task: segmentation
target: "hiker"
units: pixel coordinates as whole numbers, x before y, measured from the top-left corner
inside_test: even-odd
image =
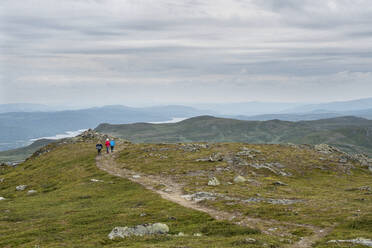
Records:
[[[105,144],[107,153],[109,153],[110,143],[109,139],[107,137]]]
[[[111,139],[110,143],[111,151],[112,153],[114,150],[115,143],[114,139]]]
[[[103,145],[101,143],[97,143],[96,146],[96,148],[99,156],[101,153],[101,149],[102,151]]]

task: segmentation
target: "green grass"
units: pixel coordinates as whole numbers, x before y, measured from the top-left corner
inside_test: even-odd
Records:
[[[369,220],[368,214],[372,212],[372,192],[353,190],[361,186],[372,186],[372,175],[367,169],[360,166],[357,162],[349,161],[347,166],[339,163],[342,154],[320,154],[309,148],[300,149],[281,145],[256,145],[236,143],[219,143],[210,145],[209,149],[203,149],[193,152],[184,151],[180,144],[131,144],[121,154],[118,161],[123,167],[148,174],[168,176],[183,184],[185,193],[193,193],[202,191],[220,193],[232,197],[247,199],[251,197],[259,197],[279,199],[300,199],[305,202],[288,205],[276,205],[268,203],[243,203],[219,199],[215,201],[204,201],[204,205],[228,212],[239,212],[251,217],[302,224],[310,224],[325,228],[336,226],[335,230],[330,234],[329,239],[336,237],[343,239],[347,237],[359,237],[372,238],[372,229]],[[255,158],[246,160],[252,163],[271,163],[278,162],[286,166],[285,171],[292,173],[289,177],[279,176],[267,170],[257,170],[247,166],[232,166],[225,162],[195,162],[199,158],[204,158],[214,153],[232,154],[238,151],[243,147],[262,151],[255,156]],[[309,230],[298,228],[291,228],[291,234],[298,238],[307,235]],[[247,182],[237,184],[232,181],[236,175],[242,175],[256,183]],[[207,185],[208,179],[213,176],[217,177],[222,184],[216,187]],[[289,186],[273,186],[274,181],[282,181]]]
[[[0,195],[8,199],[0,202],[0,247],[34,247],[38,245],[42,247],[260,247],[263,242],[275,246],[279,243],[277,239],[261,234],[256,230],[231,224],[223,221],[216,221],[207,214],[185,208],[165,200],[139,185],[124,179],[111,176],[95,167],[95,151],[93,142],[61,146],[51,152],[30,160],[14,168],[2,168],[0,177],[6,179],[0,185]],[[107,238],[108,233],[116,226],[131,226],[139,224],[161,222],[168,224],[172,235],[164,236],[139,237],[112,241]],[[252,237],[258,240],[260,244],[235,245],[247,237]],[[203,233],[203,237],[195,237],[191,236],[181,237],[173,236],[179,232],[183,232],[189,235],[196,233]],[[29,187],[24,191],[16,191],[15,186],[26,183]],[[39,192],[34,195],[27,195],[28,189],[34,189]],[[96,183],[90,181],[91,177],[105,181]],[[141,217],[142,212],[147,214]]]

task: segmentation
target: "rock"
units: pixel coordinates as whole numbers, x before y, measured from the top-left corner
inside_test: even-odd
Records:
[[[326,144],[317,144],[319,145],[315,145],[314,148],[317,151],[324,154],[329,154],[334,153],[336,152],[341,153],[341,152],[338,148],[330,146]]]
[[[193,236],[197,237],[201,237],[203,235],[200,233],[194,233]]]
[[[253,244],[257,243],[257,240],[252,238],[246,238],[245,241],[247,244]]]
[[[17,191],[22,191],[26,189],[27,187],[27,185],[20,185],[16,186],[16,188]]]
[[[142,177],[139,175],[133,175],[132,178],[137,179]]]
[[[183,232],[179,232],[177,236],[186,236]]]
[[[362,186],[358,188],[358,190],[363,191],[372,191],[371,187],[369,186]]]
[[[216,162],[223,161],[224,159],[224,158],[223,154],[219,153],[212,153],[214,154],[210,155],[209,160],[211,162]]]
[[[4,182],[5,179],[4,178],[0,178],[0,183]]]
[[[0,201],[5,200],[7,198],[1,197],[0,196]]]
[[[109,239],[122,238],[133,236],[156,235],[154,234],[165,234],[169,232],[169,228],[166,224],[160,223],[156,223],[154,224],[138,225],[134,227],[116,227],[111,231],[109,235],[108,234]]]
[[[207,192],[199,192],[189,195],[183,195],[182,197],[187,200],[191,201],[200,202],[206,200],[216,200],[217,196],[216,194]]]
[[[280,181],[277,181],[273,183],[273,185],[280,186],[288,186],[288,185]]]
[[[355,238],[357,239],[345,240],[331,240],[327,242],[330,243],[348,243],[364,245],[370,247],[372,247],[372,241],[371,239],[359,238]]]
[[[35,194],[38,192],[35,190],[29,190],[27,193],[28,195]]]
[[[242,176],[238,175],[238,176],[234,178],[234,182],[237,183],[242,183],[246,182],[246,179]]]
[[[141,217],[147,216],[147,214],[145,213],[141,213],[140,216]]]
[[[208,185],[211,186],[216,186],[220,185],[220,184],[219,180],[215,177],[211,178],[208,182]]]
[[[94,179],[90,179],[91,182],[105,182],[102,180]]]
[[[369,166],[368,168],[371,173],[372,171],[372,166]]]

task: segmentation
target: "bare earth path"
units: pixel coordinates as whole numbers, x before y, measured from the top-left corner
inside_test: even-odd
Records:
[[[246,217],[239,213],[233,213],[215,210],[201,205],[193,201],[186,200],[183,195],[182,185],[176,183],[169,178],[167,178],[151,175],[147,175],[126,169],[116,163],[115,159],[120,151],[115,151],[114,153],[101,155],[96,157],[96,164],[98,168],[112,175],[128,179],[143,186],[147,189],[155,192],[165,199],[176,203],[184,207],[207,213],[214,218],[218,220],[227,220],[239,225],[247,226],[261,230],[263,233],[271,235],[279,235],[284,233],[276,233],[271,231],[284,226],[293,227],[302,227],[310,229],[313,233],[311,236],[305,237],[297,242],[287,246],[289,248],[306,248],[310,247],[329,233],[331,229],[322,229],[318,227],[310,225],[305,225],[285,222],[281,222],[273,220],[266,220],[255,218]],[[156,189],[160,184],[166,186],[161,189]]]

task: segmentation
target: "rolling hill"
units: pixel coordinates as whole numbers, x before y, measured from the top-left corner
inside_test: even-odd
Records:
[[[154,124],[142,123],[115,125],[109,124],[102,124],[97,127],[95,131],[125,138],[133,142],[142,143],[157,143],[161,142],[168,143],[191,142],[242,142],[262,144],[263,143],[269,143],[278,144],[283,143],[306,144],[315,144],[326,143],[337,147],[348,152],[365,153],[372,156],[372,121],[361,118],[353,117],[341,117],[311,121],[290,122],[277,120],[263,121],[249,121],[220,118],[209,116],[202,116],[191,118],[178,123],[162,124]]]

